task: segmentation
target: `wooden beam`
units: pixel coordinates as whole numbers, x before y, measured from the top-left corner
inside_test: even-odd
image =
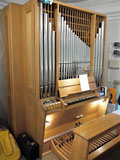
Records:
[[[92,77],[94,70],[94,55],[95,41],[95,34],[96,20],[96,15],[95,14],[91,16],[91,35],[90,39],[91,51],[91,56],[90,67],[92,70],[91,72],[90,70],[90,74]]]
[[[105,57],[106,43],[106,36],[107,22],[107,17],[104,17],[104,45],[103,54],[103,58],[102,71],[102,76],[101,87],[104,83],[104,69],[105,61]]]
[[[98,12],[88,10],[88,9],[77,7],[79,6],[70,5],[72,4],[65,3],[58,1],[54,0],[53,4],[54,2],[54,4],[58,4],[62,6],[70,8],[75,9],[89,13],[94,14],[101,16],[106,17],[106,15]],[[32,0],[35,1],[37,0]]]

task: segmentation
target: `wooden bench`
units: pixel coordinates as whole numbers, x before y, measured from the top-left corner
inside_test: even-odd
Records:
[[[116,145],[120,140],[120,135],[114,134],[115,130],[119,127],[120,127],[120,114],[118,110],[117,112],[108,114],[109,115],[103,116],[101,117],[86,123],[78,128],[74,130],[75,136],[75,138],[72,146],[72,150],[70,158],[70,160],[90,160],[94,159],[99,156],[105,152],[109,149]]]

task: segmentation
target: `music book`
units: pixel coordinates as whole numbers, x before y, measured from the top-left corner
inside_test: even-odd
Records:
[[[86,74],[82,74],[84,75],[79,75],[80,82],[81,90],[81,91],[85,91],[90,90],[88,80],[88,75]]]

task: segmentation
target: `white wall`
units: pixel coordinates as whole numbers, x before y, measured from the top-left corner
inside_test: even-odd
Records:
[[[115,80],[120,80],[120,69],[109,69],[108,66],[108,60],[109,60],[113,59],[118,60],[118,58],[120,63],[120,56],[117,56],[113,55],[113,50],[115,49],[112,43],[115,42],[120,42],[120,20],[110,20],[109,22],[108,20],[107,27],[107,35],[106,39],[107,37],[106,50],[106,58],[105,69],[105,73],[107,73],[107,75],[105,74],[106,75],[105,78],[105,84],[109,86],[110,88],[112,85],[113,84],[109,82],[113,82]]]
[[[106,44],[106,49],[105,66],[105,75],[104,84],[108,87],[113,87],[113,83],[112,82],[117,79],[118,80],[120,80],[120,69],[114,70],[112,68],[112,70],[108,68],[108,61],[111,57],[112,58],[116,58],[115,57],[111,56],[113,55],[113,47],[112,43],[117,41],[120,42],[120,1],[118,0],[100,0],[102,1],[96,0],[91,0],[82,2],[76,3],[73,4],[82,8],[84,8],[98,12],[103,13],[107,15],[107,27]],[[116,59],[120,58],[120,56],[118,58],[117,56]],[[110,80],[111,82],[108,81]]]

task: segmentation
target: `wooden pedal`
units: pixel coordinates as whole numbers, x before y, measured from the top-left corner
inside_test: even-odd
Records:
[[[60,157],[61,158],[62,156],[62,160],[69,160],[72,149],[72,145],[74,140],[74,134],[70,133],[69,133],[65,135],[64,135],[53,140],[52,141],[52,145],[54,142],[53,148],[54,146],[55,153],[57,152],[58,157]],[[103,146],[114,138],[116,137],[116,135],[110,132],[111,133],[108,133],[104,135],[103,136],[98,138],[90,143],[89,146],[88,150],[88,154],[90,154],[94,152],[98,149]]]

